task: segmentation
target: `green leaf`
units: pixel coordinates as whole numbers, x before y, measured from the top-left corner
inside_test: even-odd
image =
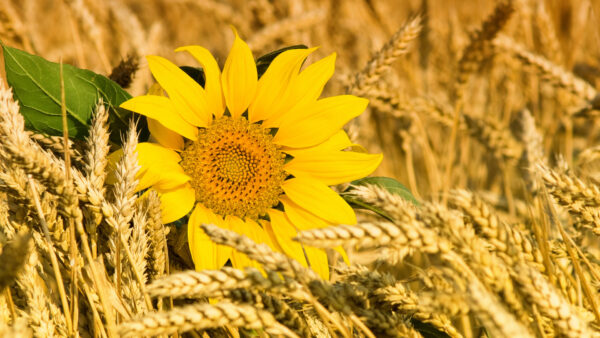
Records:
[[[308,47],[304,45],[294,45],[277,50],[264,55],[258,58],[256,62],[258,77],[259,78],[264,74],[269,66],[276,57],[283,52],[288,50],[297,49],[307,49]]]
[[[376,185],[388,191],[393,194],[397,195],[410,202],[418,206],[420,204],[412,194],[409,189],[396,180],[392,178],[386,177],[366,177],[361,179],[351,182],[351,184],[357,186],[372,185]]]
[[[32,55],[20,50],[2,45],[8,84],[13,88],[15,99],[19,101],[21,112],[25,119],[27,128],[50,135],[62,135],[61,95],[60,88],[60,64],[48,61],[38,56]],[[64,64],[63,71],[68,127],[69,134],[71,138],[81,139],[87,136],[93,110],[100,96],[109,109],[109,122],[111,126],[111,139],[119,144],[121,131],[126,130],[131,112],[118,107],[123,102],[132,97],[117,84],[106,77],[87,70]]]
[[[431,324],[419,321],[413,318],[412,317],[411,322],[414,329],[420,333],[424,338],[449,338],[450,336],[444,332],[441,331]]]

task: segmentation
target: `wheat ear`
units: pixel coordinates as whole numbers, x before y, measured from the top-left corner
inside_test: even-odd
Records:
[[[300,288],[300,285],[291,281],[283,280],[278,274],[267,271],[266,277],[258,270],[254,268],[247,268],[243,271],[238,269],[224,267],[218,270],[189,271],[173,274],[161,279],[155,281],[148,286],[148,291],[151,296],[156,297],[211,297],[228,290],[243,288],[252,288],[273,291],[278,290],[291,293]]]
[[[404,25],[400,30],[395,33],[392,37],[371,59],[363,69],[359,72],[348,86],[348,92],[357,95],[363,95],[374,89],[374,85],[391,66],[394,61],[402,55],[406,54],[411,43],[419,34],[421,30],[421,17],[417,16]]]
[[[252,329],[264,329],[267,333],[292,337],[298,337],[295,333],[278,323],[269,312],[247,305],[238,305],[227,303],[218,303],[214,305],[208,304],[198,304],[181,307],[162,313],[152,313],[133,321],[123,323],[119,327],[119,334],[123,337],[146,336],[152,336],[203,329],[225,326],[240,327]]]

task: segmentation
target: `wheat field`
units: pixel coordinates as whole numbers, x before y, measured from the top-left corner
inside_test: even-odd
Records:
[[[371,100],[367,111],[344,127],[353,141],[385,157],[374,175],[395,178],[410,190],[417,203],[376,185],[335,187],[372,209],[357,209],[358,224],[299,231],[295,239],[304,245],[329,249],[342,245],[348,253],[350,266],[330,249],[331,278],[325,281],[309,268],[242,235],[208,224],[202,227],[214,242],[235,248],[260,264],[258,268],[195,271],[187,244],[185,224],[161,224],[159,196],[151,193],[142,198],[135,193],[137,165],[135,149],[138,139],[134,124],[122,137],[123,156],[114,168],[108,166],[107,156],[116,146],[109,141],[108,111],[98,103],[86,140],[71,140],[27,130],[1,66],[0,95],[0,336],[13,337],[181,337],[600,337],[600,97],[596,88],[600,81],[600,0],[544,1],[370,0],[121,0],[0,0],[0,39],[2,43],[48,59],[109,75],[135,96],[145,94],[154,81],[143,55],[162,55],[183,66],[193,61],[173,51],[179,46],[195,44],[208,48],[222,65],[233,40],[229,26],[235,26],[257,56],[291,45],[320,46],[311,59],[337,52],[336,72],[322,95],[354,94]],[[113,169],[118,183],[106,184],[106,178]]]

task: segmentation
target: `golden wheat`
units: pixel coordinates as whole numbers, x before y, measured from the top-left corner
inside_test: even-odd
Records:
[[[324,89],[323,97],[346,92],[370,98],[368,111],[347,126],[349,139],[386,158],[374,175],[394,177],[410,188],[418,203],[403,199],[403,189],[375,184],[345,185],[334,188],[357,209],[358,223],[298,231],[295,239],[304,246],[330,249],[331,280],[323,280],[311,268],[235,232],[208,224],[201,226],[212,240],[249,256],[258,268],[195,271],[187,244],[186,226],[161,223],[161,196],[155,192],[136,193],[138,165],[134,147],[142,140],[133,124],[120,144],[111,143],[111,112],[102,100],[92,110],[89,132],[85,140],[67,140],[29,130],[4,71],[0,70],[0,297],[0,337],[67,336],[95,337],[144,336],[242,337],[265,336],[309,337],[538,336],[592,337],[600,334],[597,286],[600,282],[600,175],[597,122],[600,48],[595,33],[600,1],[484,1],[474,6],[470,2],[398,1],[237,0],[167,1],[3,0],[0,10],[0,39],[5,45],[107,75],[120,73],[119,65],[137,65],[126,72],[130,93],[141,96],[154,83],[143,56],[151,54],[173,57],[178,65],[195,65],[188,57],[173,53],[176,46],[195,44],[207,46],[222,66],[232,41],[228,25],[234,25],[258,56],[291,45],[321,46],[314,53],[317,58],[336,52],[336,73]],[[123,146],[123,155],[115,165],[108,164],[108,154]],[[350,264],[332,258],[341,246],[347,252]]]

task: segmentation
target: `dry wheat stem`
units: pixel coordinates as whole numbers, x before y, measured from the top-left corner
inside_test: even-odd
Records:
[[[113,316],[112,308],[108,306],[108,300],[102,285],[99,273],[96,268],[96,265],[89,245],[87,233],[85,231],[82,226],[76,226],[76,229],[81,239],[81,241],[84,251],[84,255],[88,262],[88,268],[91,274],[92,279],[98,293],[98,297],[106,319],[107,336],[110,338],[115,336],[116,332],[115,325],[115,320]]]
[[[560,224],[558,228],[564,242],[567,252],[569,255],[575,269],[576,274],[578,277],[583,288],[583,290],[589,302],[593,312],[596,318],[596,321],[600,321],[600,312],[598,308],[598,302],[595,293],[593,293],[588,282],[588,281],[581,268],[577,254],[573,250],[571,246],[570,239]]]
[[[67,220],[69,228],[69,252],[71,275],[71,305],[70,312],[72,316],[72,322],[67,321],[70,335],[73,334],[73,330],[78,327],[79,312],[78,309],[78,292],[76,288],[79,267],[77,263],[78,251],[76,240],[76,234],[74,221],[71,217]],[[67,118],[63,68],[62,58],[60,64],[60,85],[61,107],[63,138],[63,152],[65,167],[65,181],[68,186],[73,186],[71,175],[71,160],[69,148],[69,139]]]
[[[6,302],[9,309],[11,321],[14,323],[17,319],[18,317],[13,299],[10,289],[7,286],[4,290],[5,303]],[[6,318],[5,322],[7,323],[9,322],[8,317],[7,315]]]
[[[442,195],[442,204],[446,205],[447,192],[450,188],[450,182],[452,182],[452,172],[453,172],[458,133],[463,107],[463,90],[468,77],[489,54],[489,45],[510,17],[514,9],[511,1],[501,1],[497,3],[493,13],[483,22],[481,27],[471,38],[469,44],[464,50],[461,58],[458,63],[458,78],[456,84],[455,95],[456,95],[454,108],[452,128],[448,145],[448,150],[444,175]]]
[[[39,199],[35,184],[33,180],[30,177],[28,181],[30,187],[38,215],[39,221],[42,227],[46,242],[50,255],[53,270],[57,284],[65,318],[68,331],[73,333],[73,326],[69,303],[67,298],[63,281],[51,236],[50,235],[46,221]]]
[[[332,329],[327,323],[332,323],[341,333],[344,338],[348,338],[352,337],[350,333],[348,328],[343,325],[340,320],[331,313],[318,301],[314,297],[310,297],[309,302],[315,309],[321,317],[325,319],[324,322],[331,336],[335,336]]]
[[[92,291],[88,283],[84,282],[81,269],[79,272],[79,278],[84,295],[86,296],[88,301],[89,307],[91,309],[94,323],[94,333],[98,335],[103,337],[107,337],[106,330],[100,318],[100,316],[96,307],[97,300],[98,296],[97,293]],[[96,296],[96,298],[93,297]]]
[[[485,248],[486,246],[465,227],[460,218],[437,205],[426,205],[422,211],[409,217],[410,222],[402,222],[410,212],[406,209],[398,210],[388,201],[393,199],[389,193],[376,187],[362,188],[355,194],[370,198],[375,205],[382,208],[390,214],[394,214],[398,220],[394,225],[400,227],[407,224],[411,224],[410,230],[414,233],[428,234],[427,236],[415,237],[413,239],[422,238],[417,242],[423,248],[416,247],[416,249],[432,254],[440,253],[442,257],[456,257],[450,249],[452,246],[434,233],[428,228],[441,229],[445,239],[449,238],[454,245],[456,252],[460,252],[467,261],[473,262],[471,265],[475,272],[494,290],[503,294],[506,302],[510,305],[511,309],[524,316],[524,311],[518,296],[514,292],[507,267]],[[324,238],[349,237],[347,230],[348,226],[340,226],[299,232],[298,237],[310,235],[304,239],[307,243],[317,243]],[[384,240],[390,233],[374,232],[382,238],[382,245],[389,241]],[[438,247],[432,250],[425,250],[427,243]],[[367,232],[361,231],[357,235],[364,238]],[[360,226],[348,227],[352,230],[360,229]],[[454,260],[450,258],[449,263],[454,264]],[[374,192],[377,196],[367,196]],[[345,230],[339,234],[338,228]]]

